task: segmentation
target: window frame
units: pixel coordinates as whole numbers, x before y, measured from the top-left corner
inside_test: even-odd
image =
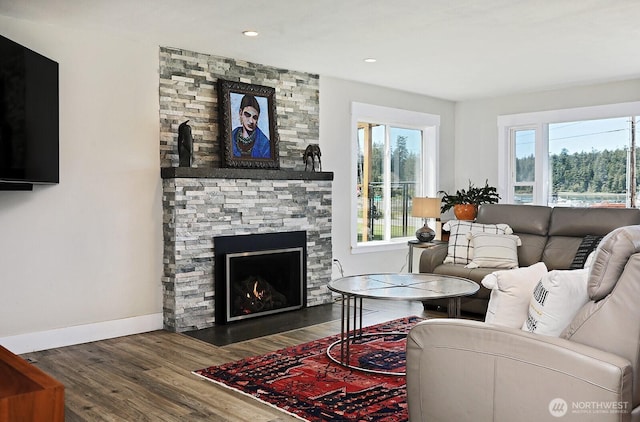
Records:
[[[559,123],[582,120],[592,120],[623,117],[640,115],[640,102],[627,102],[614,104],[563,109],[507,115],[499,115],[497,119],[498,127],[498,192],[503,199],[505,203],[514,203],[514,195],[515,151],[511,134],[513,130],[532,129],[536,131],[535,140],[535,175],[533,199],[532,205],[548,205],[549,159],[548,152],[549,144],[548,135],[549,124]]]
[[[421,162],[421,172],[423,191],[419,195],[428,196],[433,196],[437,195],[438,177],[438,161],[440,122],[440,116],[432,114],[356,102],[351,102],[351,182],[350,233],[351,253],[365,253],[383,251],[393,249],[406,248],[406,242],[413,237],[407,237],[376,241],[362,242],[357,241],[358,224],[357,220],[358,200],[357,192],[358,126],[359,122],[373,123],[402,128],[421,130],[423,134],[423,151]],[[389,157],[385,154],[385,166],[390,165]]]

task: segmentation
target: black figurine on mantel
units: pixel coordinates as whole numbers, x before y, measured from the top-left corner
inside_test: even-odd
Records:
[[[319,166],[320,171],[322,171],[321,154],[320,148],[318,144],[309,144],[306,148],[303,154],[303,161],[305,164],[305,171],[307,171],[308,163],[309,159],[311,159],[312,167],[312,171],[316,171],[315,162],[315,158],[317,158]]]
[[[179,164],[180,167],[191,167],[192,163],[192,155],[193,141],[192,137],[191,128],[187,123],[190,121],[188,120],[179,125],[178,132],[178,142]]]

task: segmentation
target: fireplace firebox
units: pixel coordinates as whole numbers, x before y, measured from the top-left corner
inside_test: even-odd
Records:
[[[220,324],[282,312],[300,309],[306,306],[306,231],[214,237],[215,289],[215,314],[216,324]]]

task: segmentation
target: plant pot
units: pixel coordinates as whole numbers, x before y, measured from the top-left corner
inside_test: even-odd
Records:
[[[477,213],[477,207],[472,204],[458,204],[453,206],[454,214],[458,220],[475,220]]]

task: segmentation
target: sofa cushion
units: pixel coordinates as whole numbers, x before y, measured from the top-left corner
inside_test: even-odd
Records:
[[[511,228],[505,224],[481,224],[463,220],[451,220],[444,224],[443,229],[450,232],[449,239],[447,256],[443,263],[465,264],[469,263],[473,256],[473,246],[470,241],[465,235],[469,232],[475,233],[478,232],[483,232],[497,234],[512,234]]]
[[[552,208],[544,206],[507,204],[483,204],[479,207],[476,222],[484,224],[494,224],[503,223],[508,225],[512,228],[513,232],[518,234],[523,233],[546,237],[548,233],[550,219]]]
[[[587,282],[589,269],[582,269],[578,270],[553,270],[544,275],[534,288],[529,304],[528,313],[522,328],[523,330],[540,334],[554,336],[559,336],[570,323],[581,307],[587,303],[589,299],[587,292]]]
[[[518,232],[513,232],[521,239],[521,245],[518,249],[518,256],[519,266],[529,266],[541,261],[544,249],[547,241],[547,237],[538,235]]]
[[[449,275],[459,277],[466,278],[475,282],[480,283],[486,275],[497,270],[493,268],[479,268],[471,269],[459,264],[441,264],[434,269],[433,273],[438,274]],[[479,290],[473,296],[484,298],[488,300],[490,291],[481,286]]]
[[[582,237],[554,236],[548,239],[541,259],[546,263],[549,270],[568,270],[582,241]]]
[[[521,328],[527,316],[528,309],[533,290],[542,277],[547,273],[547,268],[542,261],[531,266],[508,270],[497,271],[487,275],[482,281],[482,285],[491,291],[485,322],[515,328]]]
[[[640,224],[640,210],[628,208],[576,208],[554,207],[552,213],[549,228],[549,236],[554,236],[577,237],[581,239],[587,235],[605,235],[619,227]]]
[[[549,238],[542,258],[550,270],[559,269],[569,269],[582,240],[586,235],[605,235],[619,227],[631,225],[640,224],[640,209],[592,208],[576,208],[554,207],[552,213],[549,228]]]
[[[509,269],[518,267],[518,248],[521,244],[520,237],[513,235],[504,235],[488,233],[477,233],[467,232],[467,238],[471,243],[473,247],[473,256],[471,261],[465,267],[470,268],[486,267],[495,268],[505,268]]]

